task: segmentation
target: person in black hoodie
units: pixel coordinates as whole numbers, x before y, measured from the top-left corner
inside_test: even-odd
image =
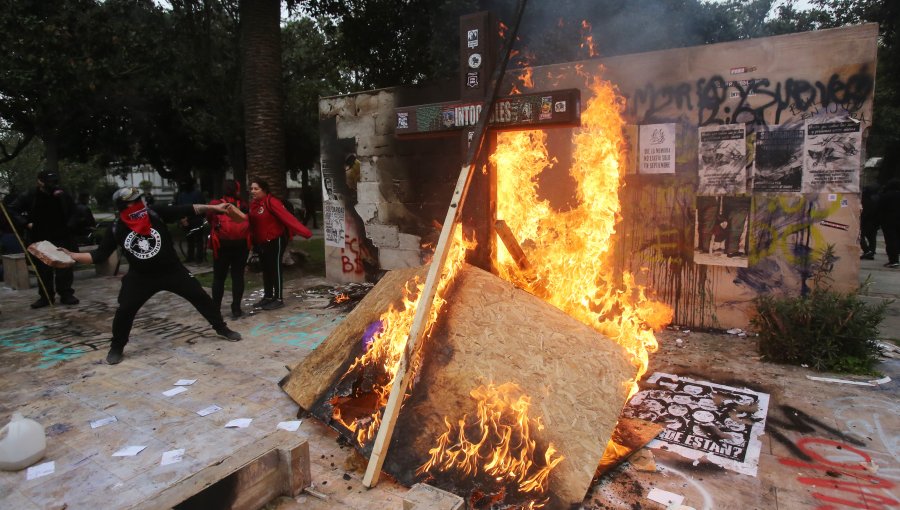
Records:
[[[886,250],[888,257],[888,261],[884,266],[890,268],[896,268],[900,267],[900,180],[896,179],[892,179],[886,185],[879,199],[877,208],[878,212],[878,221],[882,229],[885,240]]]
[[[21,195],[10,207],[16,227],[25,232],[29,242],[49,241],[58,247],[77,251],[73,230],[75,204],[71,197],[59,186],[60,182],[59,176],[56,172],[44,170],[37,175],[37,187]],[[34,258],[34,264],[42,284],[38,286],[39,299],[31,304],[31,308],[42,308],[55,302],[55,294],[59,294],[61,304],[74,305],[79,303],[72,288],[74,273],[72,268],[53,268]]]
[[[159,291],[169,291],[186,299],[197,309],[210,324],[218,335],[230,341],[238,341],[242,338],[240,334],[228,328],[212,299],[179,260],[166,225],[186,217],[201,216],[212,211],[224,213],[231,204],[206,205],[200,204],[176,206],[157,206],[149,209],[142,199],[143,192],[139,188],[127,187],[114,192],[113,199],[119,212],[118,218],[108,229],[97,249],[89,253],[73,253],[63,249],[78,263],[97,263],[107,259],[118,247],[122,248],[129,265],[129,272],[123,277],[118,299],[119,305],[112,324],[112,344],[106,359],[109,364],[116,364],[122,361],[124,348],[128,341],[135,316],[144,303]]]

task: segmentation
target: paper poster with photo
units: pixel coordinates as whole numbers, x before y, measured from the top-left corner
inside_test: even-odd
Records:
[[[343,248],[345,244],[345,208],[342,202],[334,200],[329,200],[324,202],[323,221],[325,245],[335,247]]]
[[[639,127],[640,132],[639,147],[640,152],[639,163],[639,174],[675,174],[676,123],[668,124],[659,124],[643,125]]]
[[[743,388],[736,388],[664,373],[654,373],[646,382],[648,387],[634,395],[623,411],[623,417],[646,420],[666,427],[648,446],[652,448],[663,448],[693,460],[704,460],[739,473],[755,476],[758,470],[761,442],[759,437],[764,433],[770,395]]]
[[[699,179],[697,195],[719,195],[738,194],[747,192],[747,181],[745,129],[744,124],[729,124],[731,125],[705,126],[699,128],[698,169]]]
[[[693,262],[697,264],[737,267],[748,267],[749,262],[748,251],[751,196],[696,196],[694,252]]]
[[[803,124],[798,122],[794,124],[769,126],[755,133],[753,176],[753,190],[759,192],[800,192],[803,174],[805,133]]]
[[[828,120],[808,120],[806,124],[806,134],[804,152],[805,158],[802,193],[855,193],[860,192],[859,181],[861,162],[862,134],[859,122],[848,117]]]

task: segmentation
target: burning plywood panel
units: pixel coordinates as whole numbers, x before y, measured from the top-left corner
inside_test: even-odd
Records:
[[[560,508],[580,504],[588,489],[623,406],[635,372],[622,348],[587,326],[495,276],[473,267],[465,267],[458,275],[439,323],[424,345],[422,364],[398,420],[383,469],[408,486],[421,480],[466,497],[471,507],[522,505],[527,498]],[[412,274],[424,275],[424,269],[389,273],[317,350],[293,370],[283,387],[299,404],[346,434],[348,430],[332,418],[335,406],[342,406],[349,391],[369,382],[357,380],[335,381],[363,350],[362,335],[390,304],[400,302],[401,290]],[[459,423],[466,415],[465,436],[481,438],[473,419],[487,408],[475,400],[492,392],[512,398],[517,409],[526,409],[531,443],[524,449],[511,445],[517,456],[527,450],[534,462],[517,473],[504,472],[502,485],[496,482],[497,476],[485,476],[486,458],[464,462],[470,469],[420,470],[430,459],[446,467],[451,457],[461,460]],[[544,492],[512,494],[529,480],[539,480],[549,472]],[[448,433],[444,457],[434,450],[443,434]],[[342,407],[345,423],[349,407],[361,405],[365,398],[357,398],[353,404]],[[512,443],[522,440],[521,431],[511,431]],[[371,440],[363,442],[362,451],[369,452]],[[540,473],[552,461],[555,466]],[[486,457],[486,446],[478,452]]]

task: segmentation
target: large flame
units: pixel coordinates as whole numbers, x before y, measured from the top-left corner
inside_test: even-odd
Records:
[[[359,371],[373,368],[383,373],[378,384],[373,385],[369,398],[374,400],[371,414],[359,417],[344,417],[338,404],[342,397],[332,398],[333,417],[356,435],[357,442],[362,445],[374,438],[380,424],[383,409],[387,403],[413,321],[418,301],[425,283],[415,281],[407,283],[401,305],[398,310],[391,306],[380,318],[380,327],[368,343],[368,349],[350,365],[342,379],[355,376]],[[451,248],[439,280],[432,306],[426,322],[425,337],[429,335],[446,301],[444,297],[448,287],[464,263],[466,251],[473,247],[474,243],[463,239],[461,225],[457,225],[454,231]],[[409,369],[414,373],[417,369],[420,359],[416,357],[410,361]]]
[[[546,490],[549,473],[564,457],[558,453],[552,444],[548,444],[540,460],[536,462],[535,457],[540,455],[532,431],[539,431],[543,429],[540,419],[529,417],[530,398],[522,393],[521,388],[512,382],[497,386],[492,384],[479,386],[470,392],[470,396],[477,402],[477,413],[473,416],[466,414],[454,424],[444,417],[447,430],[438,438],[437,446],[429,450],[430,459],[416,471],[418,475],[434,471],[450,471],[467,478],[474,478],[482,474],[489,476],[500,486],[509,483],[514,484],[514,489],[523,494],[541,494]],[[531,500],[528,508],[537,508],[543,505],[539,502]]]
[[[612,259],[615,228],[620,212],[619,189],[625,143],[622,134],[624,101],[610,82],[594,78],[589,86],[593,94],[582,114],[582,125],[572,140],[574,151],[570,173],[577,187],[574,206],[568,210],[558,210],[538,194],[538,175],[556,162],[548,157],[545,132],[539,131],[506,132],[498,135],[498,146],[491,158],[497,169],[497,218],[506,222],[526,253],[530,267],[529,271],[520,270],[502,242],[498,238],[497,263],[500,276],[518,285],[599,331],[626,349],[638,371],[632,386],[632,393],[637,390],[636,381],[646,372],[649,354],[658,348],[653,332],[671,321],[672,311],[668,306],[647,299],[643,288],[635,284],[633,275],[626,271],[617,274]]]

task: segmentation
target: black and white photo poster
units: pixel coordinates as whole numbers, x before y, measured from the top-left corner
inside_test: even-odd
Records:
[[[800,192],[803,173],[803,165],[804,131],[802,122],[797,124],[769,126],[755,133],[753,191],[770,192]]]
[[[648,446],[652,448],[663,448],[694,460],[705,459],[719,466],[744,474],[756,476],[761,448],[760,437],[764,430],[768,407],[769,395],[744,388],[736,388],[664,373],[655,373],[645,382],[652,387],[643,390],[634,395],[623,411],[623,416],[650,421],[667,427]]]
[[[807,193],[856,193],[860,191],[859,184],[862,136],[859,122],[851,118],[843,118],[828,120],[808,120],[806,124],[805,159],[802,192]]]
[[[662,124],[640,125],[640,144],[639,173],[644,174],[675,174],[675,142],[676,126],[673,122],[669,124]]]
[[[745,127],[742,123],[726,125],[699,127],[698,167],[699,181],[697,195],[733,195],[747,192],[747,181]]]
[[[343,248],[345,244],[345,208],[342,202],[335,200],[328,200],[324,202],[323,220],[325,245],[335,247]]]

